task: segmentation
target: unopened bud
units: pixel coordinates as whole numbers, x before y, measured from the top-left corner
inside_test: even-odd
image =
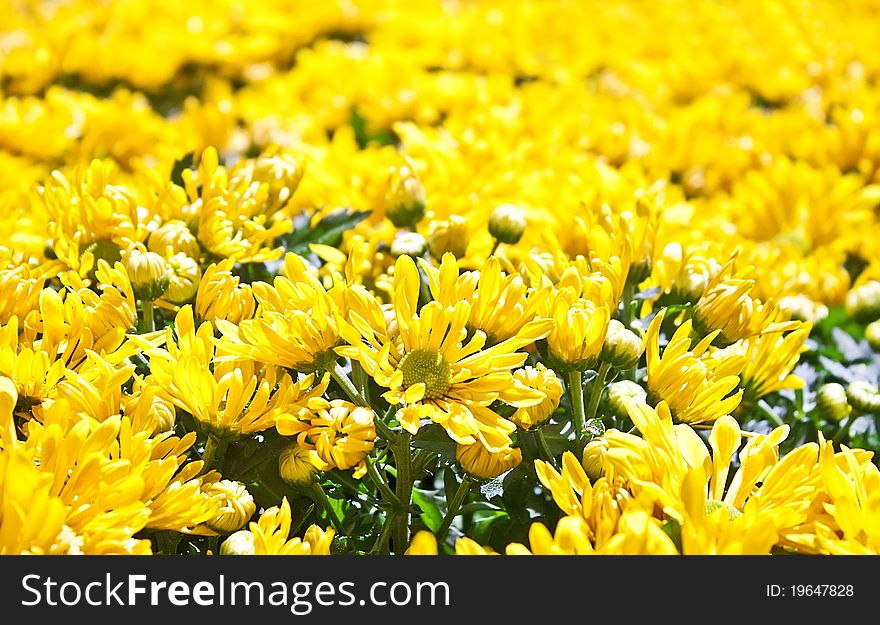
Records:
[[[247,530],[241,530],[232,534],[221,544],[220,551],[220,555],[253,555],[256,553],[255,540],[253,533]]]
[[[860,412],[876,414],[880,411],[880,393],[874,385],[864,381],[854,381],[849,384],[846,389],[846,395],[849,402],[852,407]]]
[[[293,444],[282,451],[278,460],[279,475],[284,481],[294,485],[304,486],[310,484],[313,480],[318,470],[311,461],[310,456],[310,452],[297,444]]]
[[[604,475],[604,457],[608,447],[607,441],[603,438],[595,438],[586,445],[583,454],[582,463],[586,472],[590,479],[594,481]]]
[[[197,261],[182,253],[171,256],[166,259],[171,271],[168,287],[164,293],[163,298],[174,304],[182,304],[191,300],[197,293],[201,276],[201,270]]]
[[[836,383],[828,383],[821,385],[817,391],[816,401],[817,406],[824,415],[834,420],[838,421],[849,415],[852,409],[848,401],[846,389],[840,384]]]
[[[253,498],[244,485],[239,482],[228,480],[222,480],[211,484],[205,491],[211,497],[220,499],[222,503],[219,513],[207,522],[208,527],[220,533],[228,533],[236,531],[247,523],[256,510],[256,505]]]
[[[414,257],[419,257],[423,255],[427,249],[427,242],[423,236],[415,232],[400,232],[394,239],[391,244],[391,255],[396,258],[404,255]]]
[[[645,348],[643,340],[634,332],[626,328],[624,324],[617,320],[611,319],[609,323],[600,357],[602,361],[607,363],[618,369],[623,370],[634,367],[638,362]]]
[[[424,190],[417,176],[415,168],[412,163],[408,162],[403,165],[391,168],[385,198],[385,211],[390,221],[397,227],[413,227],[424,218],[426,206]]]
[[[457,258],[463,258],[466,254],[469,242],[469,236],[466,218],[454,215],[447,220],[433,223],[428,238],[428,243],[431,254],[435,259],[440,260],[445,253],[450,252]]]
[[[500,243],[511,244],[517,243],[522,237],[527,225],[527,222],[524,210],[512,204],[502,204],[495,208],[490,216],[488,225],[490,234]]]
[[[607,399],[608,407],[612,415],[618,418],[628,418],[628,412],[626,408],[626,400],[632,400],[639,404],[646,403],[647,399],[647,392],[641,385],[629,380],[622,380],[608,384],[607,391]]]
[[[201,253],[199,242],[184,221],[175,219],[165,223],[154,231],[148,239],[148,250],[166,257],[176,254],[181,253],[193,258],[198,258]]]
[[[874,349],[880,349],[880,321],[875,321],[869,324],[868,324],[865,330],[865,338]]]
[[[480,442],[468,445],[457,445],[456,457],[463,470],[473,477],[479,480],[493,479],[507,472],[520,464],[522,460],[522,454],[520,449],[507,447],[497,452],[488,451]]]
[[[872,280],[850,290],[845,299],[845,306],[847,314],[858,321],[873,321],[880,318],[880,282]]]
[[[153,300],[163,295],[169,285],[171,270],[164,258],[158,254],[148,251],[142,244],[138,243],[131,247],[122,254],[122,263],[128,274],[135,296],[143,300]]]

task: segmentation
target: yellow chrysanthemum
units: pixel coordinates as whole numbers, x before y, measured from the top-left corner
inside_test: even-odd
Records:
[[[677,421],[685,423],[711,422],[723,415],[729,414],[740,404],[744,390],[733,391],[740,385],[739,373],[745,364],[742,356],[729,356],[716,362],[704,357],[711,343],[720,331],[716,330],[691,347],[691,321],[686,321],[676,330],[661,354],[659,347],[659,332],[666,312],[661,310],[652,321],[646,333],[647,382],[648,399],[653,405],[664,400]]]
[[[330,528],[323,530],[313,524],[308,528],[303,538],[290,537],[291,521],[291,509],[285,496],[279,506],[274,506],[264,511],[257,522],[250,522],[248,530],[243,530],[231,535],[221,548],[221,553],[232,555],[328,555],[335,532]],[[226,543],[230,542],[245,546],[244,550],[240,547],[225,548]]]
[[[516,380],[524,385],[542,392],[545,396],[544,400],[533,406],[521,407],[509,418],[520,427],[527,430],[546,422],[559,405],[563,392],[563,387],[556,373],[539,362],[534,367],[526,366],[513,372],[513,376]]]
[[[148,381],[160,387],[160,394],[190,414],[220,437],[253,433],[274,427],[279,416],[305,409],[308,399],[320,395],[326,388],[327,378],[312,389],[315,379],[313,374],[296,381],[287,373],[272,365],[263,365],[247,359],[234,359],[222,360],[215,355],[213,328],[207,321],[195,329],[192,308],[185,305],[177,314],[173,330],[169,327],[166,331],[166,349],[150,349],[151,371]]]
[[[290,253],[285,256],[284,275],[275,278],[273,285],[262,283],[253,284],[253,294],[259,304],[258,313],[254,318],[241,320],[238,325],[221,319],[215,319],[215,324],[223,336],[220,344],[225,352],[261,362],[304,372],[326,369],[335,356],[332,351],[340,342],[335,316],[340,307],[340,287],[333,287],[328,292],[299,255]]]
[[[489,451],[498,451],[510,446],[510,435],[516,426],[488,408],[493,401],[500,400],[517,407],[537,404],[544,398],[543,394],[516,382],[509,371],[525,362],[527,353],[516,351],[531,344],[549,333],[551,323],[548,319],[528,322],[515,337],[486,348],[487,336],[479,330],[469,338],[466,328],[471,306],[463,300],[450,309],[434,301],[419,307],[420,278],[415,263],[409,256],[401,256],[395,264],[393,301],[397,333],[392,333],[378,301],[366,292],[353,287],[349,294],[351,310],[347,320],[340,319],[340,329],[349,345],[338,348],[337,352],[358,362],[379,385],[389,389],[382,397],[398,408],[396,417],[408,432],[417,433],[421,419],[430,419],[441,424],[457,443],[467,445],[480,441]]]
[[[316,397],[307,402],[312,415],[298,419],[291,415],[284,415],[279,418],[276,427],[280,434],[288,436],[297,435],[297,441],[301,448],[311,450],[310,456],[315,467],[322,471],[337,468],[344,470],[355,468],[355,478],[362,477],[366,472],[365,457],[372,450],[376,434],[374,422],[376,416],[372,409],[358,406],[343,400],[335,400],[329,401],[321,397]]]
[[[253,296],[251,286],[240,282],[240,278],[232,273],[235,262],[231,259],[225,259],[207,266],[200,280],[195,303],[195,311],[200,321],[208,321],[215,325],[217,320],[223,320],[238,325],[242,320],[252,318],[256,309],[256,302]]]

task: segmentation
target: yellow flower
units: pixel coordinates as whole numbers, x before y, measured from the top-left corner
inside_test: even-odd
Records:
[[[479,330],[469,339],[466,327],[471,305],[462,300],[450,308],[433,301],[418,308],[420,281],[415,262],[409,256],[401,256],[395,263],[393,301],[397,333],[392,335],[380,305],[373,296],[354,287],[348,292],[351,298],[349,320],[340,320],[340,329],[349,345],[338,348],[337,353],[359,362],[366,372],[381,386],[390,389],[382,396],[393,405],[398,406],[397,419],[406,430],[415,435],[423,418],[440,423],[458,444],[469,445],[478,441],[494,453],[511,445],[510,435],[516,426],[488,408],[493,401],[500,400],[517,407],[535,405],[544,400],[544,394],[518,383],[509,371],[524,364],[527,354],[515,351],[533,343],[550,332],[549,320],[538,320],[527,323],[515,337],[487,348],[486,334]]]
[[[191,258],[198,259],[201,255],[201,249],[197,239],[183,220],[173,219],[167,221],[153,231],[149,236],[147,247],[150,251],[165,257],[171,256],[182,253]]]
[[[172,275],[171,269],[165,259],[158,254],[148,251],[143,244],[137,243],[121,252],[122,263],[127,273],[136,297],[147,300],[154,300],[161,296],[166,290]]]
[[[375,413],[369,408],[357,406],[344,400],[337,400],[328,401],[321,397],[315,397],[309,401],[308,406],[314,414],[305,421],[286,415],[279,418],[276,428],[281,435],[297,435],[297,443],[303,448],[311,451],[310,456],[314,465],[320,470],[328,470],[334,468],[344,470],[355,468],[354,477],[362,477],[366,472],[365,457],[373,448],[376,435],[374,423]]]
[[[214,322],[223,337],[219,342],[224,352],[306,373],[326,369],[336,357],[332,350],[340,343],[335,316],[341,306],[338,300],[341,287],[333,287],[328,291],[307,267],[305,261],[296,254],[288,253],[285,258],[285,275],[276,278],[273,285],[258,283],[253,284],[253,293],[259,305],[258,313],[254,318],[241,320],[238,325],[218,318]]]
[[[410,546],[406,549],[405,554],[411,556],[438,555],[438,547],[435,535],[427,530],[421,530],[416,532],[411,541]],[[456,540],[454,549],[456,555],[499,555],[491,549],[480,545],[468,537],[461,537]]]
[[[198,290],[196,295],[195,310],[199,320],[210,322],[215,325],[217,320],[223,320],[238,325],[242,320],[252,318],[256,309],[256,305],[250,284],[240,284],[240,279],[231,272],[235,262],[231,259],[224,259],[207,267],[198,284]]]
[[[59,171],[54,172],[43,188],[40,197],[49,215],[48,233],[55,255],[73,269],[84,275],[93,269],[99,259],[111,264],[120,259],[120,249],[145,239],[146,229],[139,214],[137,201],[128,189],[113,182],[118,176],[117,168],[109,161],[93,160],[85,170],[77,170],[71,181]]]
[[[460,274],[455,258],[452,254],[444,254],[439,269],[422,262],[432,297],[447,308],[454,308],[457,302],[466,300],[470,305],[468,324],[472,329],[484,331],[492,343],[513,338],[525,324],[539,317],[538,312],[543,305],[543,300],[547,295],[548,289],[528,288],[520,274],[506,274],[498,257],[489,258],[479,272],[465,272]]]
[[[719,329],[716,337],[726,346],[742,339],[770,332],[793,330],[801,324],[796,321],[781,321],[779,308],[773,301],[761,302],[750,294],[756,282],[752,279],[735,277],[730,260],[725,268],[714,277],[707,287],[705,292],[694,307],[694,325],[702,335]]]
[[[518,426],[527,430],[540,425],[547,421],[559,405],[563,392],[563,387],[555,372],[547,368],[539,362],[534,367],[528,366],[513,371],[513,378],[525,386],[538,390],[545,395],[545,399],[533,406],[523,407],[518,408],[510,418]]]
[[[273,366],[265,366],[246,359],[221,360],[215,354],[213,330],[211,324],[206,322],[195,328],[191,306],[184,306],[177,314],[173,330],[169,327],[166,331],[166,349],[150,349],[151,373],[147,381],[160,387],[160,394],[193,416],[198,421],[221,437],[250,434],[274,427],[280,415],[305,409],[308,399],[322,394],[329,380],[325,379],[312,389],[315,379],[313,374],[295,382],[289,374]]]
[[[812,327],[810,323],[801,323],[797,328],[786,334],[780,332],[766,333],[746,339],[730,348],[733,352],[745,356],[745,362],[740,374],[745,393],[743,403],[751,403],[759,398],[783,389],[795,389],[803,387],[803,380],[792,373],[801,355],[808,349],[805,344]],[[717,358],[717,354],[712,355]]]
[[[666,310],[657,314],[650,324],[646,334],[647,374],[648,401],[654,404],[664,400],[677,421],[685,423],[711,422],[723,415],[731,414],[741,401],[744,390],[734,391],[740,383],[738,375],[745,363],[742,356],[730,356],[717,362],[704,357],[709,346],[720,331],[715,330],[691,348],[691,321],[685,321],[675,332],[660,355],[659,334]]]
[[[228,555],[328,555],[335,532],[330,528],[323,530],[313,524],[308,528],[303,538],[290,537],[291,521],[291,512],[288,500],[284,496],[280,506],[273,506],[264,511],[257,522],[250,522],[249,529],[231,535],[227,540],[238,544],[234,547],[221,546],[221,553]]]
[[[564,296],[556,296],[552,311],[553,329],[547,338],[547,342],[552,360],[559,362],[562,367],[584,370],[593,367],[597,362],[605,341],[610,315],[607,306],[597,306],[592,300],[579,298],[573,301]]]
[[[216,149],[212,147],[203,151],[197,170],[185,169],[182,174],[185,189],[193,210],[197,216],[197,238],[207,252],[222,258],[231,258],[239,262],[262,262],[279,258],[284,250],[272,246],[277,237],[292,230],[291,216],[286,212],[287,199],[277,195],[286,182],[298,181],[301,172],[295,167],[292,171],[281,163],[277,173],[284,178],[280,186],[272,181],[274,170],[246,160],[239,161],[229,169],[220,165]],[[260,180],[262,174],[267,180]]]
[[[429,227],[428,244],[431,255],[439,261],[445,254],[450,253],[456,258],[464,258],[467,254],[470,239],[467,224],[467,219],[457,215],[451,215],[448,220],[431,223]]]
[[[464,471],[475,478],[482,480],[487,480],[496,478],[519,465],[522,460],[522,451],[518,448],[506,448],[496,452],[489,451],[478,442],[471,445],[457,445],[456,458]]]
[[[822,479],[823,507],[826,514],[815,519],[816,545],[821,552],[838,555],[880,555],[880,472],[871,459],[870,451],[848,449],[845,445],[835,454],[833,442],[822,440],[818,464],[818,472]]]

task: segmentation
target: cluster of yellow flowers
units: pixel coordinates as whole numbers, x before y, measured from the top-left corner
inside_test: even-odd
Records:
[[[521,469],[562,512],[555,528],[535,521],[526,541],[506,540],[506,554],[880,553],[880,476],[873,451],[839,444],[854,417],[880,415],[880,392],[867,380],[821,386],[815,404],[839,428],[782,452],[794,420],[753,432],[743,428],[759,409],[780,421],[766,400],[809,384],[794,372],[817,326],[838,310],[880,348],[880,210],[880,58],[874,52],[880,17],[876,0],[744,3],[388,0],[120,1],[0,1],[0,553],[115,553],[328,554],[363,528],[358,513],[377,523],[370,553],[496,553],[465,534],[446,538],[475,485]],[[417,483],[441,472],[453,476],[439,526],[411,513]],[[298,497],[314,501],[318,514],[297,506]]]

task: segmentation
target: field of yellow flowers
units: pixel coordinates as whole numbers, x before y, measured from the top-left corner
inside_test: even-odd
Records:
[[[880,161],[880,0],[659,1],[617,0],[0,0],[0,554],[880,554]]]

